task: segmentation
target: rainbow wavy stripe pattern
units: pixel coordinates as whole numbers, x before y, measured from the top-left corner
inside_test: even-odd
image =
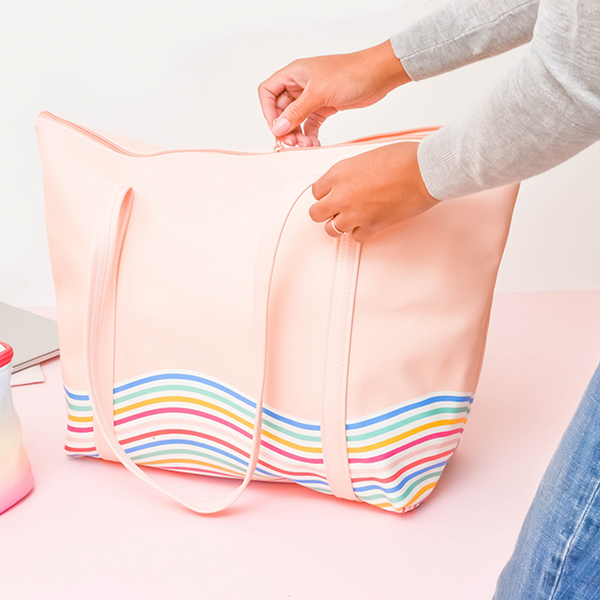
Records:
[[[114,419],[116,436],[126,452],[138,464],[187,472],[227,477],[241,477],[247,467],[256,401],[221,381],[198,373],[161,371],[119,383],[114,390]],[[457,445],[470,409],[472,397],[467,394],[444,392],[419,398],[347,423],[348,454],[354,490],[360,500],[393,512],[403,512],[415,507],[432,491],[444,467]],[[275,481],[291,481],[323,493],[331,493],[325,475],[319,422],[300,419],[265,406],[263,410],[263,423],[260,458],[254,478]],[[88,394],[65,387],[68,417],[66,452],[73,456],[98,456],[94,445],[92,412]]]

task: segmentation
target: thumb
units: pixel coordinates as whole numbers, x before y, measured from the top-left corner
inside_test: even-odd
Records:
[[[316,110],[321,107],[321,102],[306,89],[305,89],[298,98],[289,104],[281,114],[274,122],[271,129],[273,133],[276,137],[281,137],[293,131],[300,125]]]

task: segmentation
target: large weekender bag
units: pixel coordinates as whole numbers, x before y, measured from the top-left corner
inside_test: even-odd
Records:
[[[85,128],[43,111],[35,122],[43,164],[49,246],[56,289],[62,366],[68,414],[67,452],[74,456],[94,456],[123,463],[132,472],[195,511],[206,514],[220,510],[236,499],[251,479],[295,482],[314,490],[400,512],[414,508],[430,494],[457,445],[467,418],[480,372],[496,275],[508,232],[518,186],[512,185],[444,202],[416,218],[405,221],[360,245],[346,235],[334,240],[308,217],[312,183],[338,161],[386,144],[421,140],[431,129],[384,135],[333,146],[256,154],[211,150],[167,150]],[[140,465],[244,480],[224,501],[198,503],[185,501],[155,482]]]

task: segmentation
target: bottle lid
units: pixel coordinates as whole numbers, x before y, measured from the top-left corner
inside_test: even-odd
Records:
[[[13,355],[13,350],[11,346],[4,342],[0,342],[0,368],[1,368],[7,365],[12,361]]]

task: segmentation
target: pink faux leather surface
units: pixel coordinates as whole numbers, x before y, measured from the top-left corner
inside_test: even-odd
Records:
[[[132,186],[136,197],[120,267],[116,331],[115,382],[163,368],[200,370],[256,398],[259,394],[252,314],[254,275],[261,233],[276,207],[292,200],[336,162],[389,141],[252,155],[221,152],[176,151],[152,154],[152,146],[110,136],[145,157],[123,155],[43,113],[37,120],[38,141],[43,160],[49,244],[56,286],[65,383],[73,389],[85,390],[82,344],[85,300],[93,231],[102,206],[119,185]],[[352,343],[347,418],[355,418],[434,391],[474,392],[493,286],[518,187],[514,185],[440,204],[426,214],[401,224],[363,246]],[[272,320],[272,362],[265,404],[301,418],[320,419],[324,345],[336,242],[309,219],[307,208],[314,200],[308,192],[291,212],[275,267]],[[383,326],[398,315],[406,314],[394,336],[372,338]],[[393,361],[385,377],[363,365],[380,365],[384,355]],[[453,310],[451,326],[443,320],[448,308]],[[398,362],[404,360],[405,370],[399,373]],[[404,348],[398,358],[398,340]]]
[[[290,597],[299,600],[370,600],[377,597],[404,600],[482,600],[491,598],[498,573],[510,555],[523,518],[543,472],[600,358],[600,290],[497,295],[492,315],[487,350],[476,401],[460,447],[428,502],[414,512],[398,515],[317,494],[298,486],[252,482],[243,501],[223,517],[201,519],[148,490],[118,465],[90,459],[68,459],[63,452],[65,413],[58,358],[42,365],[47,383],[20,387],[13,390],[37,484],[33,493],[0,518],[0,589],[2,597],[12,600],[95,600],[141,598],[152,600],[199,598],[277,600]],[[188,493],[223,495],[235,482],[162,473],[163,478]]]
[[[244,477],[247,483],[261,458],[262,477],[289,479],[317,490],[400,512],[416,507],[430,493],[459,440],[477,384],[494,284],[519,186],[515,185],[441,203],[425,214],[406,221],[351,252],[341,251],[348,239],[334,240],[309,219],[306,203],[314,200],[306,188],[336,162],[384,144],[420,141],[427,131],[328,147],[253,154],[205,150],[160,150],[122,138],[108,137],[43,112],[35,122],[43,165],[48,235],[58,306],[64,382],[69,396],[69,451],[119,461],[150,483],[134,463]],[[212,415],[180,404],[207,402],[181,395],[182,384],[156,386],[153,382],[183,378],[229,394],[206,407],[220,414]],[[266,433],[279,447],[258,438],[263,404],[277,420],[280,434]],[[137,420],[140,429],[127,438],[113,426],[113,412],[124,415],[118,426]],[[171,411],[172,426],[158,430],[153,418]],[[120,208],[121,191],[127,190],[127,220],[114,219]],[[220,422],[223,434],[211,436],[203,422]],[[113,397],[113,389],[136,389],[122,398]],[[287,218],[268,226],[281,209]],[[259,407],[253,416],[239,402]],[[213,393],[187,386],[186,393]],[[423,455],[412,456],[419,445]],[[303,428],[304,434],[284,427]]]
[[[400,512],[414,509],[430,494],[460,438],[477,384],[495,280],[519,186],[513,185],[442,203],[426,213],[406,221],[360,246],[348,238],[332,239],[308,217],[311,184],[335,162],[388,143],[418,142],[426,131],[328,147],[253,154],[206,150],[159,150],[137,142],[100,134],[45,112],[35,122],[44,171],[44,189],[49,245],[58,305],[63,377],[69,399],[69,452],[119,460],[136,475],[172,496],[135,466],[137,462],[174,469],[243,477],[240,492],[251,478],[289,479],[323,492]],[[264,432],[276,445],[260,438],[262,405],[278,421],[277,432]],[[237,493],[226,502],[201,506],[180,498],[181,503],[201,513],[226,509]],[[151,383],[183,379],[212,389]],[[157,430],[155,417],[170,412],[173,425]],[[214,389],[230,396],[212,401],[184,396],[180,391],[214,399]],[[139,429],[125,437],[121,425],[137,421]],[[221,424],[223,431],[213,437],[204,421]],[[252,415],[240,403],[258,408]],[[218,414],[189,407],[188,402]]]

